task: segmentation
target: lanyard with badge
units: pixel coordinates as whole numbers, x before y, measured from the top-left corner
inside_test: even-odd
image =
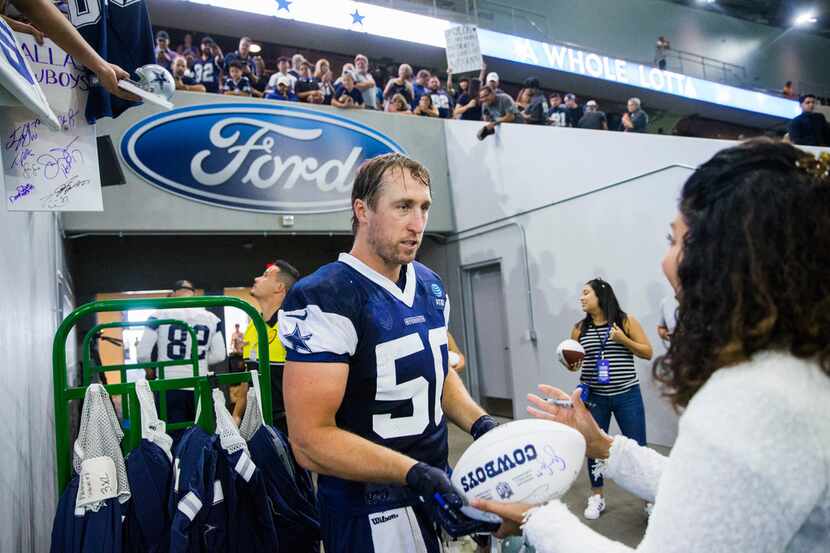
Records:
[[[596,326],[594,326],[594,330],[600,342],[600,350],[596,366],[597,370],[597,383],[605,385],[610,383],[610,361],[605,358],[605,349],[610,336],[611,329],[611,325],[609,322],[607,331],[605,334],[604,338],[600,338],[599,332]]]

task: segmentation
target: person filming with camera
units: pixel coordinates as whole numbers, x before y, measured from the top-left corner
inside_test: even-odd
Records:
[[[490,135],[495,134],[495,127],[502,123],[521,122],[518,109],[510,96],[496,91],[488,85],[481,87],[478,97],[482,110],[482,115],[487,124],[477,134],[480,141]]]

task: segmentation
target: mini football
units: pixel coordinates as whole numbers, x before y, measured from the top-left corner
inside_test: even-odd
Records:
[[[148,92],[162,96],[165,100],[170,100],[175,92],[175,82],[170,72],[162,66],[155,64],[148,64],[136,69],[135,72],[140,78],[136,83],[139,87]]]
[[[585,351],[583,347],[578,341],[571,339],[566,339],[559,344],[557,348],[557,356],[558,360],[564,367],[570,371],[575,371],[579,370],[579,367],[571,368],[574,364],[582,361],[585,355]]]
[[[468,501],[477,498],[505,502],[524,502],[539,504],[558,498],[565,494],[578,475],[585,458],[586,445],[583,436],[577,431],[565,425],[553,421],[534,419],[525,419],[498,426],[475,441],[463,454],[454,468],[451,478],[452,483],[457,490],[465,495]]]

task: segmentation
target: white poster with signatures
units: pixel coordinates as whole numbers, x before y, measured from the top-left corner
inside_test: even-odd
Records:
[[[62,131],[53,131],[32,112],[24,108],[0,108],[0,133],[6,208],[11,211],[102,211],[103,207],[97,151],[95,126],[87,124],[84,114],[89,87],[89,79],[81,65],[47,38],[41,46],[29,35],[15,33],[22,52],[25,56],[51,107],[61,122]]]

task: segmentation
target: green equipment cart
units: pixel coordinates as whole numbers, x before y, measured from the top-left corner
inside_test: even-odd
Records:
[[[140,309],[204,308],[209,307],[235,307],[244,311],[250,316],[258,336],[259,372],[263,417],[267,424],[271,424],[271,404],[270,370],[267,329],[261,316],[253,306],[238,298],[226,296],[196,296],[192,297],[96,301],[79,307],[63,320],[56,333],[53,344],[53,375],[58,489],[61,494],[72,477],[72,440],[69,417],[70,401],[83,399],[95,373],[120,371],[121,383],[104,385],[110,396],[122,397],[122,418],[129,421],[121,446],[125,455],[140,443],[141,436],[140,411],[134,383],[126,381],[126,369],[157,369],[157,379],[148,382],[154,392],[192,388],[202,404],[197,422],[186,421],[168,424],[167,430],[185,429],[196,423],[209,433],[214,431],[215,423],[211,390],[217,384],[232,385],[251,381],[251,373],[247,371],[206,376],[199,376],[197,341],[194,329],[185,322],[173,319],[136,322],[115,322],[96,325],[85,334],[82,344],[82,379],[80,387],[67,387],[66,343],[69,333],[81,318],[100,312],[117,312]],[[176,360],[114,365],[93,366],[89,347],[96,334],[103,329],[149,326],[148,325],[170,324],[183,326],[190,336],[192,345],[190,358]],[[164,368],[175,365],[191,365],[194,377],[164,380]],[[166,393],[159,395],[159,418],[166,419]]]

